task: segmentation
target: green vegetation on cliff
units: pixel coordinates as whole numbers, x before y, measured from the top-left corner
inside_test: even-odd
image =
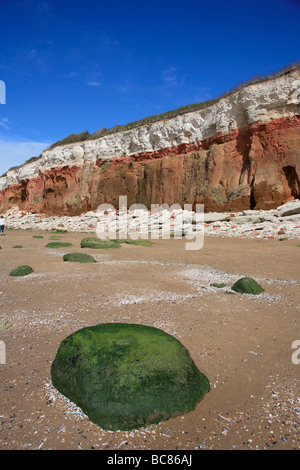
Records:
[[[117,125],[112,128],[108,129],[104,127],[92,134],[87,131],[77,134],[72,134],[66,137],[66,138],[51,145],[51,150],[57,146],[89,140],[94,140],[104,136],[136,128],[146,124],[149,124],[181,115],[206,108],[216,103],[221,99],[228,96],[241,89],[253,84],[258,83],[280,77],[296,69],[300,68],[300,61],[281,68],[279,71],[274,71],[264,76],[260,76],[256,75],[247,81],[241,83],[214,99],[182,106],[173,110],[143,118],[143,119],[131,122],[125,125]]]

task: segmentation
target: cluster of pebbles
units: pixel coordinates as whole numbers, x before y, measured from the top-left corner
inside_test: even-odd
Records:
[[[293,200],[275,209],[267,211],[263,210],[248,210],[232,213],[204,213],[178,208],[160,206],[156,209],[148,211],[143,208],[126,209],[114,210],[110,208],[85,213],[78,216],[52,216],[24,211],[15,206],[4,213],[7,228],[29,230],[65,230],[69,232],[77,232],[96,233],[101,238],[138,238],[151,239],[190,236],[195,236],[199,233],[212,236],[251,238],[274,238],[281,239],[300,238],[300,200]]]

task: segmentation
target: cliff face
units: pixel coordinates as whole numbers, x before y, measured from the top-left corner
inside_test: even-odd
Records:
[[[77,214],[97,208],[99,204],[108,203],[118,207],[118,195],[128,195],[128,205],[138,202],[148,207],[152,204],[166,204],[205,203],[205,211],[232,211],[252,208],[259,209],[271,209],[300,196],[300,69],[280,77],[243,88],[206,108],[169,119],[78,144],[70,144],[44,151],[41,159],[10,172],[0,179],[0,212],[16,204],[21,208],[57,214]]]

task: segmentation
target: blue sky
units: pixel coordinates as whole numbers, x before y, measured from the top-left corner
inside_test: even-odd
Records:
[[[0,104],[0,175],[9,168],[39,154],[52,143],[70,134],[88,130],[92,133],[101,128],[127,123],[147,116],[164,112],[185,105],[214,98],[238,84],[256,75],[264,75],[300,59],[300,0],[209,1],[195,0],[107,1],[97,0],[0,0],[0,79],[6,84],[6,104]]]

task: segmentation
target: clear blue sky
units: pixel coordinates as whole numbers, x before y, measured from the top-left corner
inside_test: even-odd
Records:
[[[100,128],[123,124],[185,105],[213,98],[255,75],[264,75],[300,59],[300,0],[209,1],[195,0],[121,0],[106,1],[98,0],[0,0],[0,79],[6,83],[6,104],[0,104],[0,175],[12,166],[20,164],[32,156],[37,156],[50,144],[71,134],[88,130],[92,133]]]

